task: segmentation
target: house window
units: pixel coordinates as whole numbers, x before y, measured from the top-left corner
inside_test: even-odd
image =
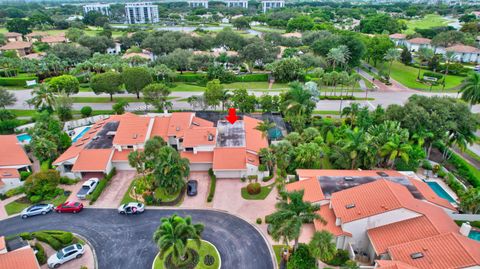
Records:
[[[185,148],[185,151],[189,152],[193,152],[194,151],[192,147],[188,147],[190,148]]]
[[[133,145],[129,145],[128,144],[127,149],[133,149]]]
[[[71,172],[71,171],[73,167],[73,165],[71,164],[65,164],[63,165],[64,169],[64,172],[67,173]]]

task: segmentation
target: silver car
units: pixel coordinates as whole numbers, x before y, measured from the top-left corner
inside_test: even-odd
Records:
[[[20,216],[24,219],[25,219],[32,216],[39,215],[44,215],[48,213],[53,210],[54,206],[53,204],[36,204],[24,209],[20,214]]]
[[[85,252],[85,251],[84,247],[80,244],[75,244],[68,246],[60,250],[56,253],[49,257],[49,258],[47,262],[49,268],[57,268],[61,265],[71,260],[80,258]]]
[[[118,208],[118,212],[121,214],[127,214],[125,215],[134,214],[143,213],[145,209],[144,204],[135,202],[129,202],[131,203],[123,204]]]

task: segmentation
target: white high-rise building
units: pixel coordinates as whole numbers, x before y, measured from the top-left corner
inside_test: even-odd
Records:
[[[226,0],[224,1],[228,8],[229,7],[235,7],[248,8],[248,1],[246,0]]]
[[[126,3],[125,8],[125,14],[127,19],[127,23],[131,24],[150,23],[159,23],[158,6],[153,4],[150,2],[134,2],[132,3]]]
[[[189,8],[190,7],[194,8],[201,7],[208,9],[208,0],[192,0],[188,1]]]
[[[265,14],[267,10],[275,8],[281,8],[285,6],[285,0],[263,0],[262,3],[262,9]]]
[[[84,15],[85,14],[89,12],[94,11],[95,11],[107,16],[111,15],[110,14],[110,4],[106,4],[94,3],[92,4],[88,4],[83,6]]]

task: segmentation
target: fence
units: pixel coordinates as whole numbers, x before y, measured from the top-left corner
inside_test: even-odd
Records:
[[[95,122],[105,118],[107,118],[110,116],[106,115],[98,115],[90,117],[71,121],[65,122],[63,130],[66,131],[76,128],[80,127],[94,124]]]

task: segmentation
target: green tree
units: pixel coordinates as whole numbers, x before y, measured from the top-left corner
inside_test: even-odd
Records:
[[[271,148],[261,148],[259,152],[259,156],[262,163],[266,165],[268,169],[269,172],[273,174],[275,164],[276,160],[275,156]]]
[[[340,47],[330,49],[327,55],[327,59],[331,62],[332,66],[332,69],[335,70],[337,66],[337,64],[344,66],[348,61],[350,57],[349,51],[347,46],[343,45],[339,46]]]
[[[84,31],[78,28],[76,28],[72,27],[67,30],[65,35],[70,41],[74,42],[78,42],[84,34]]]
[[[389,48],[391,49],[388,49],[384,57],[385,60],[389,62],[388,79],[388,80],[390,79],[391,69],[394,61],[398,61],[401,55],[401,53],[398,49],[394,48]]]
[[[257,130],[261,132],[262,134],[262,138],[266,138],[268,134],[268,131],[276,126],[275,122],[272,122],[267,119],[268,120],[262,121],[261,120],[255,128]]]
[[[154,83],[145,87],[142,92],[144,97],[144,100],[147,105],[153,105],[157,111],[162,111],[165,109],[172,108],[172,104],[169,100],[168,102],[168,97],[171,93],[171,90],[165,84],[159,83]]]
[[[305,169],[320,169],[322,165],[321,161],[324,154],[322,149],[317,143],[312,142],[308,143],[304,143],[299,145],[295,148],[295,159],[293,160],[296,168]]]
[[[34,126],[30,133],[32,138],[30,144],[34,156],[41,162],[49,160],[52,161],[56,158],[71,145],[71,141],[68,135],[62,129],[62,125],[60,121],[46,111],[44,111],[38,115]]]
[[[273,75],[278,82],[290,82],[301,79],[304,74],[304,70],[301,61],[297,58],[285,58],[276,61],[270,64],[269,68],[272,72]]]
[[[442,87],[442,91],[444,91],[446,85],[446,81],[449,71],[450,64],[455,61],[456,57],[454,52],[450,51],[447,51],[443,57],[443,58],[445,62],[445,76],[443,80]]]
[[[60,120],[64,122],[72,119],[73,117],[72,109],[73,105],[73,100],[67,95],[63,93],[61,93],[55,100],[55,110]]]
[[[322,261],[330,261],[335,255],[337,251],[333,235],[327,231],[321,231],[319,232],[315,232],[309,243],[310,253],[316,258]]]
[[[256,99],[255,95],[251,94],[248,94],[247,90],[245,89],[238,89],[233,91],[233,95],[231,99],[236,109],[237,108],[242,113],[250,113],[254,111],[255,111]]]
[[[160,251],[160,257],[163,259],[166,253],[171,250],[173,257],[173,263],[179,265],[183,261],[187,260],[189,254],[187,245],[189,240],[194,240],[199,248],[201,244],[201,235],[204,229],[203,224],[193,224],[190,216],[183,218],[175,214],[167,218],[162,218],[161,223],[154,232],[153,239]]]
[[[80,112],[83,118],[84,117],[89,117],[91,116],[93,111],[92,107],[88,106],[85,106],[81,108]]]
[[[251,29],[250,28],[250,20],[245,17],[241,17],[236,19],[235,18],[232,22],[232,25],[239,30]]]
[[[113,95],[117,93],[122,93],[123,91],[120,87],[122,84],[122,78],[120,74],[116,72],[110,72],[112,71],[104,73],[95,75],[91,80],[90,85],[95,94],[106,93],[110,95],[110,101],[113,101]]]
[[[71,75],[61,75],[63,76],[58,76],[51,79],[48,84],[49,90],[54,91],[52,92],[58,93],[62,92],[69,96],[69,95],[78,93],[80,88],[80,84],[77,78]]]
[[[473,72],[466,78],[460,89],[461,97],[464,100],[468,102],[472,105],[476,105],[476,104],[480,103],[480,74],[476,72]]]
[[[417,79],[421,79],[420,78],[421,67],[424,62],[428,62],[434,55],[434,51],[428,48],[423,47],[419,49],[417,53],[417,56],[419,60],[420,61],[418,70]]]
[[[116,113],[114,114],[120,115],[125,113],[126,109],[129,105],[129,102],[124,99],[121,99],[116,102],[116,103],[112,105],[112,110]]]
[[[151,84],[153,80],[151,74],[147,68],[143,67],[134,67],[125,69],[121,74],[122,79],[126,89],[128,93],[136,94],[138,100],[140,97],[140,93],[147,85]]]
[[[36,110],[41,111],[42,111],[46,110],[52,112],[55,106],[55,96],[53,92],[43,85],[42,85],[38,88],[33,90],[31,94],[32,94],[32,98],[27,100],[27,104],[31,105],[29,106],[34,106]]]
[[[359,28],[362,33],[377,34],[381,34],[385,32],[391,34],[399,32],[402,30],[406,29],[406,25],[400,22],[396,19],[385,13],[380,13],[371,16],[367,16],[363,19],[360,22]]]
[[[311,16],[306,15],[302,15],[290,19],[287,24],[287,32],[301,31],[302,32],[312,30],[314,26],[315,25],[314,20]]]
[[[171,68],[178,70],[182,73],[190,68],[192,60],[193,54],[191,51],[183,49],[177,48],[172,52],[167,55],[166,58],[167,65]]]
[[[9,32],[15,32],[23,34],[21,35],[27,35],[25,34],[31,33],[31,31],[30,27],[32,26],[30,21],[28,20],[16,18],[9,20],[6,23],[6,27]]]
[[[5,89],[0,88],[0,108],[4,109],[7,106],[14,105],[17,100],[17,99],[14,94],[10,92]]]
[[[408,48],[405,46],[403,46],[401,54],[401,62],[406,65],[410,65],[412,61],[412,55]]]
[[[157,186],[164,188],[167,192],[171,194],[178,193],[186,184],[185,178],[189,175],[189,161],[185,158],[181,158],[177,150],[169,146],[164,146],[159,149],[158,155],[155,160],[153,172],[153,176]]]
[[[287,265],[288,268],[303,269],[307,269],[316,268],[316,261],[314,257],[312,255],[309,247],[305,244],[299,244],[298,248],[295,250],[289,259]]]
[[[51,170],[37,172],[31,175],[26,179],[24,185],[25,193],[29,199],[33,202],[37,203],[45,199],[53,198],[55,196],[55,192],[60,181],[60,175],[58,171]]]
[[[464,211],[469,213],[472,214],[479,214],[480,212],[480,190],[477,186],[477,188],[469,188],[465,191],[461,192],[460,196],[460,200],[461,200],[460,206]]]
[[[204,97],[207,105],[216,108],[220,103],[221,97],[222,99],[223,91],[224,87],[223,86],[218,79],[214,79],[214,80],[208,82],[204,93]]]

